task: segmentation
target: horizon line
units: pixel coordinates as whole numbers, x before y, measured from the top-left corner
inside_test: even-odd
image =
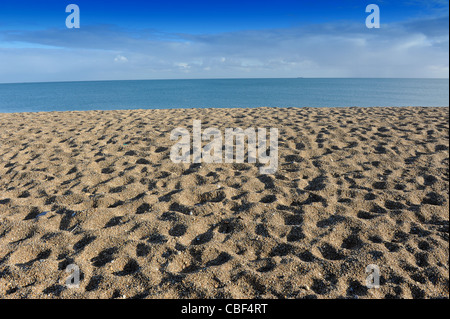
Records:
[[[90,82],[106,82],[129,81],[165,81],[188,80],[241,80],[274,79],[434,79],[449,80],[449,77],[241,77],[243,78],[235,77],[215,77],[213,78],[165,78],[143,79],[111,79],[107,80],[103,79],[95,80],[72,80],[50,81],[42,81],[8,82],[0,82],[0,84],[33,84],[56,83],[67,83]]]

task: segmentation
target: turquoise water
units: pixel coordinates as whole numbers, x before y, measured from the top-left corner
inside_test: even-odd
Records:
[[[279,107],[303,107],[388,106],[449,106],[449,79],[338,79],[294,78],[292,79],[216,79],[194,80],[153,80],[119,81],[65,82],[38,83],[0,84],[0,112],[26,112],[49,111],[90,110],[142,109],[229,107],[258,107],[262,106]]]

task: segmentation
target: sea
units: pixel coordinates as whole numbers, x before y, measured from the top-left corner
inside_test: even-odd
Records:
[[[242,108],[265,107],[346,107],[357,106],[361,107],[440,106],[449,106],[449,79],[341,78],[278,78],[276,79],[197,79],[175,80],[134,80],[24,83],[0,84],[0,113],[29,112],[100,110],[195,108]]]

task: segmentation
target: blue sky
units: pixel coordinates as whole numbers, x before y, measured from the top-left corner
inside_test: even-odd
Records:
[[[357,0],[251,1],[191,1],[135,1],[101,1],[71,0],[23,1],[1,0],[0,5],[0,82],[71,81],[94,80],[197,78],[305,77],[448,77],[449,11],[448,0],[398,0],[366,1]],[[381,28],[369,30],[365,25],[366,5],[376,3],[380,7]],[[65,7],[72,2],[80,7],[81,28],[67,30]]]

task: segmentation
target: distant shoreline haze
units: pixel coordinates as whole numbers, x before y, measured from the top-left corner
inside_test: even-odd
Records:
[[[19,83],[0,83],[0,113],[22,112],[138,109],[203,108],[302,107],[341,107],[358,106],[362,107],[383,106],[448,106],[449,96],[449,79],[375,78],[259,78],[237,79],[189,79],[157,80],[119,80],[97,81],[53,82]]]

